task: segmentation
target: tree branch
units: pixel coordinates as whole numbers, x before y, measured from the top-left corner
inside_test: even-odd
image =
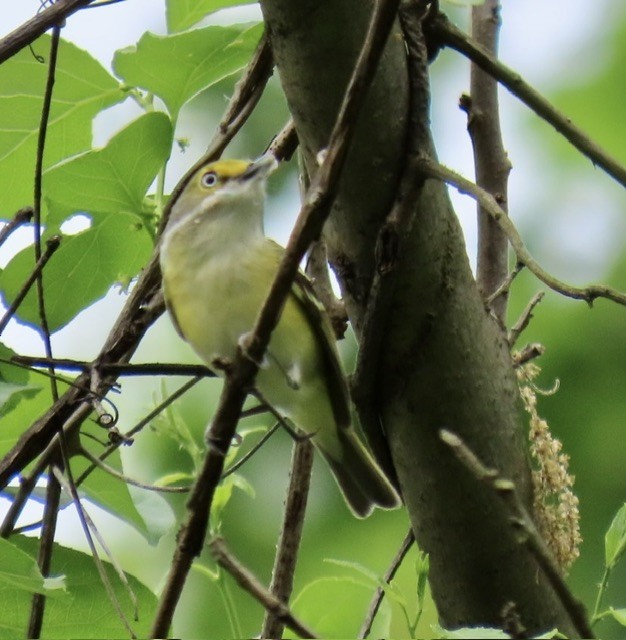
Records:
[[[2,246],[7,239],[16,229],[32,220],[34,212],[32,207],[24,207],[16,212],[13,217],[4,225],[0,231],[0,246]]]
[[[385,573],[383,581],[386,585],[390,584],[405,558],[408,552],[415,542],[415,538],[412,529],[409,529],[389,567]],[[378,587],[370,603],[366,617],[357,636],[362,639],[367,638],[371,632],[372,626],[386,592],[382,587]]]
[[[519,497],[513,482],[502,477],[496,469],[487,468],[457,435],[445,429],[440,431],[440,438],[452,451],[457,458],[472,474],[475,478],[491,488],[503,502],[509,514],[511,526],[519,533],[519,542],[528,548],[545,574],[559,598],[581,638],[594,638],[584,607],[571,593],[550,551],[537,530],[531,517]]]
[[[429,32],[442,44],[462,53],[487,73],[495,78],[540,117],[550,124],[595,165],[600,167],[620,184],[626,187],[626,168],[597,144],[560,112],[545,98],[534,89],[517,73],[507,67],[492,56],[490,52],[475,42],[453,24],[443,13],[438,13],[429,23]]]
[[[265,609],[300,636],[304,638],[317,638],[316,634],[295,617],[284,603],[264,587],[254,575],[235,558],[228,550],[222,538],[214,538],[209,544],[211,553],[219,565],[223,568],[236,580],[239,585],[263,605]]]
[[[462,108],[467,112],[469,133],[472,141],[477,184],[493,195],[506,213],[508,206],[507,183],[511,165],[504,149],[499,119],[498,84],[493,77],[472,63],[471,68],[470,97],[461,102]],[[489,298],[506,276],[508,271],[508,244],[506,236],[493,218],[478,205],[478,247],[476,280],[483,297]],[[493,56],[497,56],[499,30],[501,22],[499,0],[488,0],[472,8],[472,34],[476,42],[486,48]],[[491,301],[491,310],[504,327],[507,303],[507,292]]]
[[[63,22],[68,16],[95,1],[96,0],[58,0],[39,12],[35,16],[6,36],[0,42],[0,64],[14,55],[23,48],[30,44],[50,28]]]
[[[294,442],[293,448],[290,479],[282,525],[275,558],[270,587],[270,593],[278,600],[286,605],[289,601],[293,588],[293,582],[301,539],[308,496],[312,469],[314,448],[311,442],[307,440]],[[260,637],[264,638],[281,639],[284,628],[284,621],[266,606],[266,612]]]
[[[462,193],[469,195],[478,201],[486,212],[495,220],[504,232],[517,256],[518,261],[527,267],[536,277],[553,290],[565,296],[586,301],[590,306],[596,298],[605,298],[626,306],[626,294],[602,284],[595,284],[580,288],[569,285],[552,276],[539,265],[529,252],[513,223],[501,208],[492,195],[457,173],[435,162],[429,158],[423,157],[420,161],[421,170],[430,177],[439,179],[453,186]]]

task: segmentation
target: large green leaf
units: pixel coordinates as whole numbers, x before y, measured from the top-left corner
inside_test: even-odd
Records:
[[[114,58],[113,67],[116,73],[129,84],[144,89],[162,98],[175,122],[182,106],[204,89],[233,74],[245,66],[258,42],[263,28],[259,23],[224,27],[212,26],[176,35],[161,36],[146,32],[136,45],[117,51]]]
[[[47,599],[42,638],[123,638],[129,635],[116,613],[101,582],[92,558],[89,555],[54,544],[52,570],[55,575],[64,575],[67,589],[67,597],[55,597]],[[117,598],[137,637],[148,637],[150,624],[156,609],[156,596],[135,578],[127,574],[128,580],[138,602],[138,622],[133,621],[133,612],[128,593],[109,565],[105,563],[106,570]],[[23,637],[26,628],[31,602],[30,594],[24,591],[17,591],[13,585],[5,585],[0,582],[0,637]],[[36,557],[38,540],[21,536],[16,536],[10,539],[13,544],[32,558]]]
[[[39,570],[35,559],[7,540],[0,538],[0,593],[7,589],[12,589],[17,597],[27,596],[33,593],[45,593],[44,579]],[[0,629],[2,629],[2,620],[5,616],[0,616]]]
[[[104,148],[90,151],[55,166],[46,172],[44,179],[44,191],[50,212],[46,221],[48,225],[59,226],[66,217],[78,212],[88,213],[96,219],[104,214],[134,214],[141,222],[144,209],[144,198],[148,188],[169,157],[172,138],[171,122],[165,113],[153,112],[144,115],[132,122],[109,140]]]
[[[33,180],[39,124],[48,66],[36,60],[35,53],[47,58],[51,38],[45,34],[33,44],[33,52],[27,47],[0,66],[0,172],[3,187],[0,191],[0,217],[7,217],[23,206],[32,203]],[[59,48],[57,69],[45,148],[44,167],[49,166],[67,157],[88,149],[92,144],[92,118],[101,110],[123,100],[126,96],[119,84],[91,55],[72,44],[61,40]]]
[[[254,3],[256,0],[166,0],[166,16],[168,31],[171,33],[182,31],[195,24],[207,15],[224,8]]]
[[[356,636],[375,586],[370,588],[368,582],[347,577],[328,576],[314,580],[306,585],[293,601],[292,611],[322,638],[348,638]],[[372,630],[372,637],[388,637],[391,623],[391,610],[388,600],[384,599]],[[294,637],[291,632],[287,632],[285,637]]]
[[[44,270],[43,277],[48,322],[51,330],[56,331],[68,323],[81,311],[106,294],[112,285],[119,282],[125,285],[135,276],[146,262],[152,249],[152,240],[145,228],[133,215],[121,213],[108,215],[100,222],[82,233],[63,238],[61,245]],[[28,247],[14,257],[0,276],[0,289],[6,301],[12,301],[33,267],[32,248]],[[35,293],[32,287],[30,292],[18,310],[17,317],[25,322],[36,325],[39,317]]]
[[[0,343],[0,417],[4,416],[15,408],[21,399],[31,397],[38,393],[41,389],[41,385],[31,383],[28,371],[15,365],[12,365],[8,362],[15,353],[10,349]]]

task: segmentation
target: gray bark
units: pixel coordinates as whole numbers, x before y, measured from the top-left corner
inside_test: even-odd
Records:
[[[485,464],[496,467],[513,482],[531,509],[530,476],[517,386],[503,332],[485,309],[469,267],[462,234],[443,184],[428,180],[416,205],[417,218],[400,258],[393,297],[385,323],[385,336],[375,389],[397,477],[419,547],[430,554],[430,585],[444,627],[467,625],[503,626],[502,611],[507,602],[514,602],[525,627],[532,633],[554,627],[571,636],[576,636],[568,618],[531,556],[517,543],[500,501],[465,471],[437,437],[442,427],[457,433]],[[331,261],[340,281],[350,319],[359,336],[375,267],[374,251],[378,230],[392,204],[406,145],[408,94],[406,55],[399,26],[391,36],[359,123],[337,201],[324,231]],[[368,22],[373,2],[361,0],[261,0],[278,70],[307,163],[312,168],[316,154],[324,148]],[[435,156],[431,144],[423,151]]]

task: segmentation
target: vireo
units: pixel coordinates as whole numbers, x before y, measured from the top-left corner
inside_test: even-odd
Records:
[[[263,220],[266,181],[277,162],[270,155],[255,161],[223,160],[208,164],[197,171],[174,204],[162,241],[160,259],[165,297],[170,314],[180,334],[210,368],[216,369],[217,359],[234,360],[238,344],[252,328],[282,259],[284,249],[264,235]],[[351,510],[359,517],[366,517],[374,507],[393,508],[401,504],[398,495],[358,438],[351,424],[348,388],[340,363],[331,326],[322,306],[315,298],[305,275],[300,272],[292,288],[256,379],[256,388],[273,407],[309,436],[328,463]]]

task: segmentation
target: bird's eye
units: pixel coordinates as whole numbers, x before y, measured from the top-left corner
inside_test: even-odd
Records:
[[[217,184],[218,180],[217,174],[213,171],[210,171],[203,174],[201,179],[201,183],[204,187],[211,188]]]

